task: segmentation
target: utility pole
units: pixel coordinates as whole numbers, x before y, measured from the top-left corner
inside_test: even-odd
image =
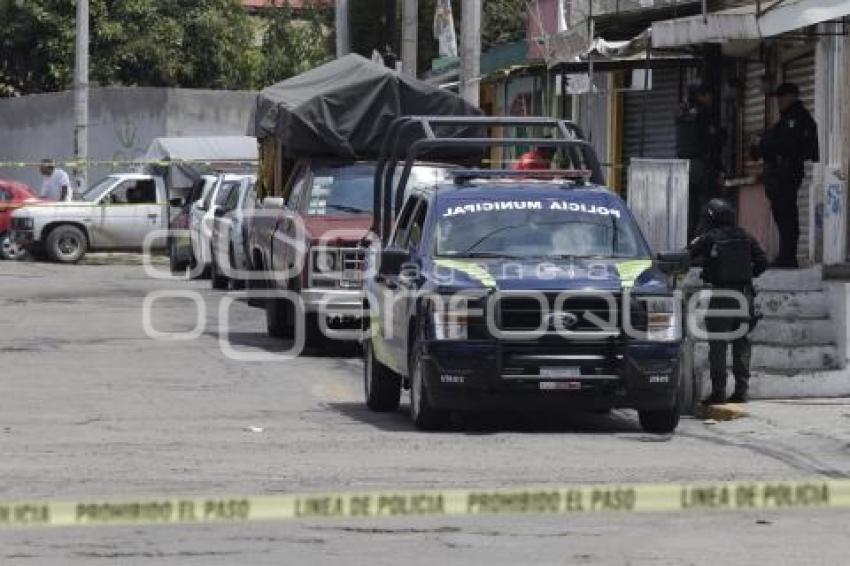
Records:
[[[460,93],[463,98],[474,105],[478,106],[480,102],[480,75],[481,37],[481,0],[466,0],[462,2],[461,25],[461,48]]]
[[[343,57],[350,52],[350,34],[349,17],[348,0],[336,0],[335,7],[336,54],[337,58]]]
[[[76,44],[74,82],[74,112],[75,116],[74,155],[76,161],[88,162],[88,133],[89,111],[89,0],[77,0],[76,25]],[[87,187],[87,178],[88,166],[86,162],[74,168],[79,191],[84,191]]]
[[[401,49],[402,67],[402,71],[416,78],[417,72],[418,25],[418,0],[403,0],[402,13],[402,45]]]

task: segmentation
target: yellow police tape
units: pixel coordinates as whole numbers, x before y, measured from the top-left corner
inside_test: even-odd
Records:
[[[396,517],[458,517],[504,515],[577,515],[610,512],[616,513],[733,511],[850,508],[850,480],[819,480],[760,482],[710,482],[691,484],[649,484],[550,486],[486,489],[440,489],[296,494],[241,497],[174,498],[170,497],[144,499],[0,503],[0,528],[11,528],[128,525],[156,525],[329,519],[362,519]]]

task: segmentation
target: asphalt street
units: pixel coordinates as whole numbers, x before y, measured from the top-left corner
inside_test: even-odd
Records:
[[[841,478],[850,476],[850,400],[773,401],[750,404],[751,416],[734,422],[712,424],[686,418],[674,436],[654,436],[641,432],[634,413],[472,419],[442,433],[417,433],[408,421],[406,400],[397,414],[368,413],[362,402],[361,362],[354,347],[329,348],[286,361],[236,361],[221,348],[220,292],[210,291],[208,282],[153,279],[138,265],[94,261],[86,265],[66,266],[30,262],[0,263],[0,500],[99,498],[160,495],[266,494],[345,489],[488,487],[556,483],[680,482],[706,480]],[[845,511],[780,512],[421,519],[328,520],[299,523],[0,531],[0,564],[429,564],[623,564],[640,565],[729,564],[846,564],[850,549],[850,525]],[[263,312],[236,301],[230,308],[230,342],[241,355],[280,354],[285,344],[266,337]],[[149,323],[160,332],[192,331],[202,304],[198,338],[183,341],[151,339],[145,331],[143,307],[153,291],[197,291],[196,298],[160,298],[151,305]]]

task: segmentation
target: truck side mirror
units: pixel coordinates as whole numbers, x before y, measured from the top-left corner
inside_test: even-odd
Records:
[[[380,265],[378,271],[379,275],[399,275],[404,264],[410,262],[410,254],[407,249],[395,247],[390,247],[381,251],[380,258]]]
[[[179,208],[183,206],[184,202],[182,198],[178,197],[174,197],[169,200],[169,205],[173,207]]]
[[[262,202],[264,208],[284,208],[285,204],[283,197],[265,197]]]
[[[685,252],[662,252],[657,254],[657,260],[659,269],[664,273],[668,275],[678,275],[685,274],[689,271],[691,263],[689,254],[686,250]]]
[[[227,209],[223,206],[215,206],[213,212],[214,216],[218,218],[222,217],[227,213]]]

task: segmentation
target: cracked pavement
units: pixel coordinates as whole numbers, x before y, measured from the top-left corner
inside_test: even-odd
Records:
[[[218,309],[222,294],[210,291],[208,281],[151,280],[137,264],[59,266],[31,262],[0,262],[0,455],[0,500],[98,498],[170,494],[225,495],[351,489],[511,486],[529,484],[602,483],[850,477],[850,399],[752,402],[750,418],[713,425],[687,418],[673,437],[643,434],[633,413],[620,410],[609,415],[474,417],[441,434],[414,432],[405,413],[372,414],[362,406],[361,363],[354,348],[342,347],[284,362],[236,362],[220,351]],[[845,564],[850,547],[845,511],[778,512],[423,519],[342,520],[238,525],[0,531],[0,563],[5,564],[326,564],[595,564]],[[193,341],[154,341],[143,332],[142,304],[152,290],[191,290],[203,297],[203,333]],[[263,312],[238,302],[232,306],[231,342],[243,352],[279,352],[284,345],[266,337]],[[153,305],[151,321],[161,331],[190,330],[197,316],[192,301],[165,298]]]

